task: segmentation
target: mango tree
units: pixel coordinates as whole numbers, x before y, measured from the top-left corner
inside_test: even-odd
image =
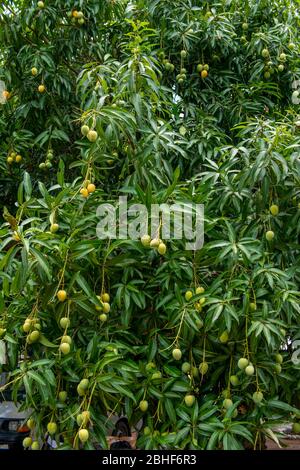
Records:
[[[4,1],[0,9],[0,78],[3,84],[0,121],[1,137],[0,155],[3,220],[0,232],[0,338],[7,355],[1,370],[9,375],[1,390],[11,390],[13,399],[18,401],[18,391],[25,388],[26,398],[20,406],[31,411],[27,424],[33,435],[24,442],[26,448],[39,449],[50,434],[61,449],[106,447],[111,416],[126,415],[132,427],[144,420],[137,447],[149,449],[263,449],[266,436],[277,439],[271,428],[283,421],[299,419],[299,366],[292,348],[299,337],[299,185],[300,103],[299,18],[296,1],[160,1],[154,0],[102,2],[95,1]],[[157,234],[141,233],[139,239],[97,237],[100,204],[117,204],[119,196],[127,197],[129,207],[139,203],[150,210],[152,204],[204,204],[206,241],[201,249],[186,250],[186,239],[164,239],[161,226]]]

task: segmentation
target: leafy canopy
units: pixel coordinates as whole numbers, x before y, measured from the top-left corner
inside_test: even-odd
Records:
[[[265,435],[276,439],[271,426],[290,417],[299,417],[299,366],[292,361],[292,342],[299,337],[299,176],[299,125],[296,82],[300,79],[299,46],[299,10],[296,2],[279,0],[201,2],[197,0],[88,1],[49,0],[41,1],[4,1],[0,7],[0,78],[5,84],[4,103],[0,105],[0,180],[2,217],[0,266],[0,336],[7,349],[7,364],[1,370],[9,373],[6,388],[17,401],[18,391],[25,388],[26,396],[21,408],[31,410],[35,434],[42,442],[52,430],[61,448],[105,446],[111,414],[126,415],[133,426],[144,417],[138,444],[140,448],[240,449],[250,446],[257,449],[263,447]],[[126,195],[131,203],[202,203],[205,208],[205,245],[200,251],[185,251],[185,240],[164,241],[168,250],[162,255],[137,240],[99,240],[96,235],[97,207],[104,202],[114,202],[121,195]],[[89,441],[80,444],[81,429],[89,429]],[[97,134],[82,136],[82,125],[86,126]]]

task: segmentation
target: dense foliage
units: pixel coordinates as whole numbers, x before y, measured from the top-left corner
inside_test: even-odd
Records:
[[[296,0],[218,1],[182,0],[96,1],[47,0],[43,1],[3,1],[0,10],[0,79],[6,84],[0,109],[1,212],[5,215],[1,229],[0,280],[0,332],[7,349],[7,364],[1,370],[10,372],[8,383],[16,400],[19,388],[26,388],[26,401],[21,405],[32,412],[30,425],[40,444],[49,432],[63,448],[105,446],[110,415],[126,415],[133,426],[143,417],[143,428],[138,441],[139,448],[241,449],[245,447],[262,448],[265,436],[276,438],[270,428],[279,421],[299,418],[300,367],[292,361],[292,342],[300,338],[299,279],[300,128],[297,83],[300,78],[299,11]],[[166,254],[143,245],[140,240],[101,240],[96,237],[97,208],[101,202],[115,202],[120,195],[127,196],[131,204],[189,202],[205,204],[205,244],[201,250],[186,252],[184,240],[166,241]]]

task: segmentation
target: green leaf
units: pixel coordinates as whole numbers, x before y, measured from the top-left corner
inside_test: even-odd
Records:
[[[75,278],[77,283],[82,289],[88,297],[90,301],[97,305],[101,306],[101,304],[98,299],[97,297],[91,289],[87,282],[86,281],[81,275],[80,272],[78,272]]]
[[[164,406],[171,422],[172,424],[176,423],[177,419],[175,410],[173,404],[171,400],[167,398],[168,399],[164,400]]]
[[[35,372],[31,370],[27,372],[27,375],[33,379],[33,380],[37,382],[43,386],[46,386],[46,384],[44,380],[40,377],[40,375]]]
[[[51,276],[50,267],[48,262],[41,252],[32,247],[30,247],[30,252],[34,257],[44,273],[45,273],[48,280],[51,280]]]
[[[39,343],[40,343],[44,346],[52,348],[58,348],[58,345],[55,344],[51,342],[42,334],[41,335],[39,339]]]

